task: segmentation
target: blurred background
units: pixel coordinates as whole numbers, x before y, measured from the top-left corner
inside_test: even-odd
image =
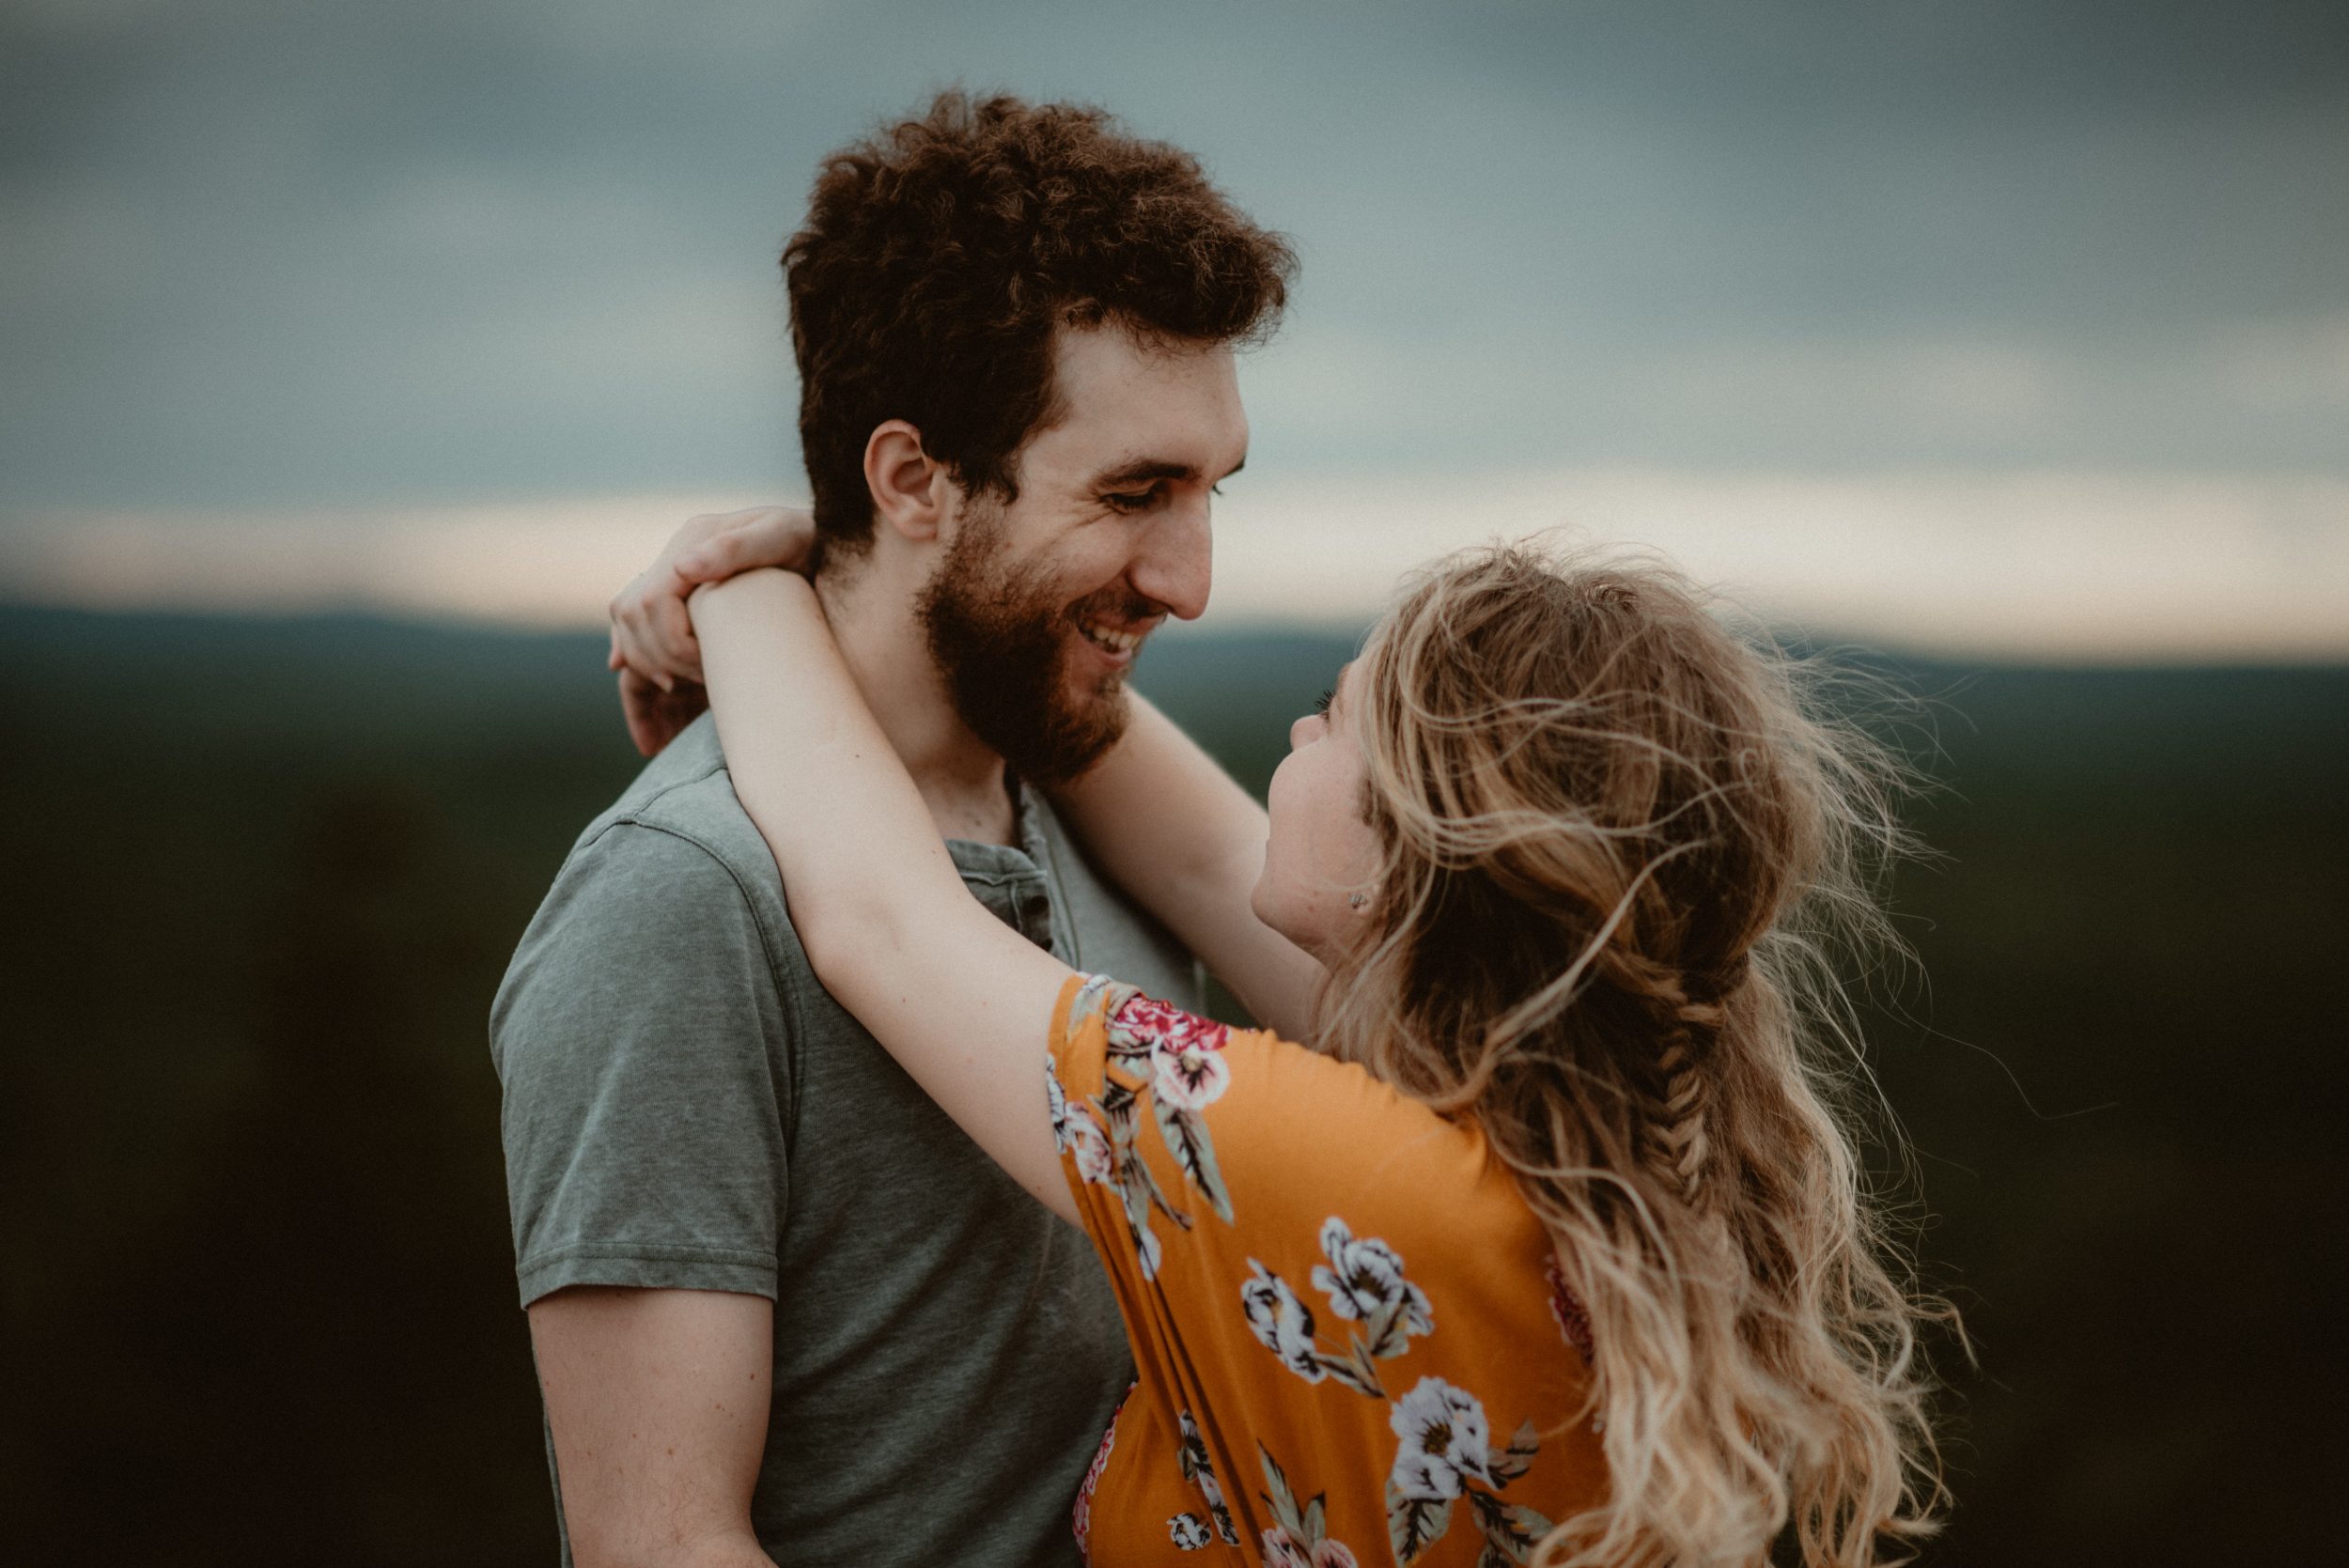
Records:
[[[2349,10],[2337,4],[2001,3],[1028,4],[8,0],[0,6],[0,1517],[24,1562],[550,1561],[555,1545],[523,1319],[515,1306],[485,1012],[507,955],[573,836],[636,770],[601,664],[600,605],[689,511],[804,496],[776,256],[822,153],[948,83],[1093,101],[1199,154],[1243,207],[1295,238],[1304,267],[1286,330],[1242,366],[1254,445],[1219,514],[1215,605],[1151,646],[1139,679],[1255,786],[1402,569],[1449,546],[1544,527],[1657,545],[1798,636],[1894,673],[1928,705],[1905,733],[1937,784],[1915,821],[1942,855],[1895,890],[1920,970],[1877,977],[1873,1066],[1902,1123],[1923,1273],[1968,1312],[1979,1364],[1943,1345],[1953,1515],[1929,1563],[2213,1563],[2315,1557],[2342,1443],[2344,980],[2349,955]]]

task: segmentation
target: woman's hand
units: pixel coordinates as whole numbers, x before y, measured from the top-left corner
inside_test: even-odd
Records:
[[[621,703],[631,739],[644,756],[655,755],[708,706],[699,648],[686,601],[695,587],[764,566],[803,570],[816,536],[811,513],[797,507],[763,507],[690,518],[652,564],[610,602],[611,642],[608,667],[617,672]]]

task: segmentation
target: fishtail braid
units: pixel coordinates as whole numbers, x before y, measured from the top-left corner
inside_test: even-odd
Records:
[[[1674,1188],[1690,1207],[1700,1206],[1707,1192],[1704,1177],[1711,1151],[1706,1124],[1706,1056],[1727,1019],[1726,998],[1747,981],[1749,969],[1743,955],[1714,974],[1682,977],[1679,999],[1655,1063],[1659,1087],[1649,1126],[1650,1154]]]

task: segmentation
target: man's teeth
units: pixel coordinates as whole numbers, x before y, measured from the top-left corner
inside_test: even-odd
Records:
[[[1100,624],[1086,624],[1081,629],[1086,637],[1099,646],[1113,653],[1128,653],[1138,646],[1143,638],[1141,633],[1124,631]]]

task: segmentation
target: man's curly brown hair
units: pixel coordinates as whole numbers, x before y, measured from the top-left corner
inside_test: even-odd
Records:
[[[861,552],[872,540],[873,516],[863,458],[872,429],[893,417],[909,421],[966,492],[1017,498],[1017,455],[1030,435],[1054,419],[1053,331],[1113,321],[1150,338],[1206,344],[1256,341],[1276,324],[1296,263],[1288,244],[1233,208],[1188,152],[1125,134],[1102,109],[945,91],[922,113],[831,155],[815,181],[806,223],[782,251],[801,391],[800,424],[820,548]]]

